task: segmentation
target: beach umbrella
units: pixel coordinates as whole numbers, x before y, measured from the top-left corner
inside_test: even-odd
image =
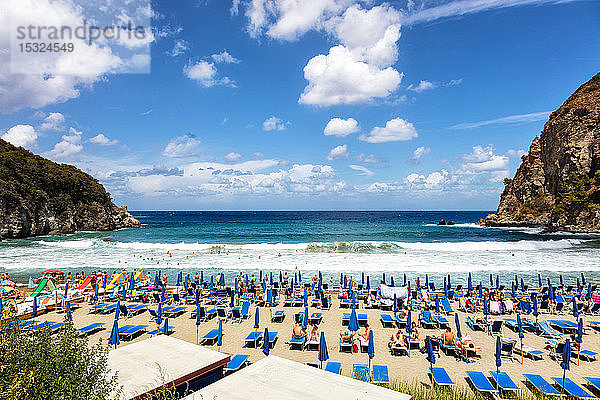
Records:
[[[513,283],[511,283],[511,295],[515,300],[517,296],[516,295],[516,285]]]
[[[107,284],[107,274],[104,274],[103,277],[103,288],[106,288]]]
[[[115,319],[117,319],[118,320],[120,316],[120,300],[117,300],[117,304],[115,310]]]
[[[223,331],[222,324],[222,320],[219,320],[218,328],[217,345],[220,352],[220,348],[222,345],[222,341]]]
[[[436,294],[435,299],[435,308],[436,314],[439,314],[440,306],[439,298],[438,294]]]
[[[416,280],[417,291],[418,289],[419,291],[421,286],[420,277],[417,277]]]
[[[319,343],[318,360],[319,360],[321,365],[320,364],[321,369],[322,367],[323,362],[327,361],[329,358],[327,347],[325,339],[325,335],[323,331],[321,331],[321,334]]]
[[[483,312],[486,317],[489,313],[488,305],[487,300],[487,296],[484,295],[483,298]]]
[[[168,324],[168,318],[165,318],[163,327],[161,332],[159,333],[168,336],[169,327]]]
[[[215,276],[211,275],[210,283],[210,287],[214,287],[214,277]]]
[[[499,280],[499,275],[496,275],[496,289],[498,290],[500,285]]]
[[[226,285],[224,273],[221,273],[220,280],[220,284],[221,286],[225,286]]]
[[[370,291],[371,287],[370,286],[370,278],[368,275],[366,279],[367,279],[366,287],[367,291]]]
[[[67,301],[66,304],[66,319],[70,321],[72,321],[71,307],[70,302],[71,301]]]
[[[549,299],[550,301],[554,301],[556,298],[555,294],[555,290],[553,286],[553,285],[550,284],[549,287]]]
[[[591,300],[592,296],[592,285],[590,281],[588,284],[588,288],[586,294],[586,300]]]
[[[412,319],[411,312],[412,311],[408,310],[407,317],[407,324],[405,329],[408,334],[410,334],[412,333],[412,329],[411,324],[412,326]]]
[[[425,285],[427,289],[428,291],[429,289],[429,281],[428,274],[426,274],[425,277]]]
[[[306,286],[304,289],[303,299],[303,303],[304,307],[307,307],[308,305],[308,296]]]
[[[536,325],[537,323],[538,318],[539,314],[538,305],[537,295],[534,295],[533,298],[533,310],[532,314],[536,317]]]
[[[490,272],[489,277],[489,279],[490,289],[493,285],[493,276]]]
[[[33,280],[30,276],[29,278],[28,285],[28,289],[34,289],[35,287],[35,285]]]
[[[518,276],[519,275],[515,274],[515,284],[517,287],[519,283]]]
[[[230,292],[230,307],[234,308],[235,298],[235,293],[232,289]]]
[[[479,297],[482,298],[483,296],[482,284],[480,280],[480,282],[478,286]]]
[[[283,279],[282,273],[283,272],[279,271],[279,282],[282,283]]]
[[[563,382],[562,386],[564,389],[564,384],[567,370],[571,370],[570,369],[571,347],[570,340],[566,339],[563,349],[561,366],[563,370]]]
[[[268,327],[265,327],[263,338],[263,346],[262,352],[267,356],[269,355],[270,349],[269,334]]]
[[[342,285],[344,280],[344,276],[343,273],[340,273],[340,285]]]
[[[393,287],[395,286],[394,281],[394,279],[392,275],[390,282],[390,286]]]
[[[523,350],[522,352],[523,345],[523,341],[524,335],[522,321],[519,313],[517,313],[517,321],[518,331],[518,335],[520,339],[522,364],[523,364],[524,361],[523,356]]]
[[[199,326],[201,323],[202,316],[201,313],[201,308],[199,304],[199,302],[197,302],[196,305],[197,305],[196,310],[196,327],[197,339],[196,343],[198,344],[199,340]]]
[[[200,284],[202,285],[204,281],[204,274],[202,270],[200,272]]]
[[[371,374],[371,360],[374,358],[375,354],[375,350],[374,339],[373,330],[369,330],[368,343],[367,350],[369,358],[369,364],[368,368],[369,378]]]
[[[127,288],[124,282],[123,284],[122,297],[125,302],[127,299]]]
[[[427,336],[426,339],[427,360],[430,364],[430,369],[431,371],[433,365],[436,361],[433,349],[433,346],[432,341],[430,336]]]
[[[69,282],[66,282],[64,294],[63,298],[66,302],[66,300],[68,293],[69,286]]]
[[[303,319],[302,324],[302,328],[305,332],[308,326],[308,315],[309,317],[308,311],[308,307],[305,306],[304,311]]]
[[[560,274],[559,277],[560,286],[561,288],[564,287],[563,278],[562,274]]]
[[[578,308],[576,298],[577,297],[573,296],[572,301],[573,302],[572,307],[572,315],[573,315],[576,320],[579,316]]]
[[[405,272],[403,275],[403,286],[406,286],[407,282],[407,278]]]
[[[579,277],[578,279],[577,277],[577,291],[579,294],[582,290],[582,287],[580,281]]]
[[[160,286],[160,280],[158,272],[155,273],[154,286],[156,287]]]
[[[156,321],[157,325],[160,325],[162,322],[162,303],[161,301],[158,305],[157,312],[156,311],[157,316],[156,317]]]
[[[521,277],[520,281],[521,287],[521,292],[525,292],[525,287],[523,278]]]
[[[456,330],[456,334],[459,339],[462,338],[461,328],[460,326],[460,322],[458,314],[459,313],[455,313],[455,320]]]
[[[239,284],[237,276],[234,280],[234,286],[235,292],[239,292]]]
[[[37,317],[38,313],[37,297],[34,297],[33,302],[33,309],[31,315],[33,318]]]
[[[382,283],[386,284],[386,278],[385,273],[382,273]]]
[[[322,277],[320,276],[318,281],[317,294],[320,294],[322,291]]]
[[[116,349],[117,347],[120,343],[118,321],[116,318],[113,323],[113,325],[109,339],[109,345],[114,345]]]
[[[0,298],[0,316],[2,315],[3,309],[3,301],[1,297]]]
[[[351,302],[352,302],[351,306],[352,308],[356,308],[357,307],[356,294],[356,293],[353,289],[352,291],[352,295],[351,293],[352,298]]]
[[[502,348],[500,336],[498,334],[496,341],[495,356],[495,360],[497,371],[497,377],[499,374],[499,369],[501,365],[501,350]]]
[[[177,276],[176,286],[181,286],[182,282],[182,272],[180,271]],[[132,274],[132,279],[133,277],[133,272]]]
[[[259,272],[259,280],[262,281],[263,279],[263,272],[261,269]]]
[[[353,308],[351,312],[348,327],[349,331],[355,332],[359,330],[358,320],[357,318],[356,309]]]
[[[270,287],[267,291],[267,302],[271,307],[273,304],[273,295],[272,290]]]
[[[343,284],[345,290],[347,287],[347,276],[344,275]]]
[[[586,282],[586,280],[583,272],[581,272],[581,276],[582,284],[583,285],[585,286]]]
[[[161,287],[161,302],[164,302],[165,301],[166,293],[166,287],[167,286],[163,285]]]
[[[450,290],[451,286],[451,277],[449,273],[447,276],[447,280],[449,288]]]
[[[443,282],[443,290],[445,294],[446,298],[447,297],[447,293],[448,289],[447,284],[447,279],[448,278],[444,277]]]
[[[540,290],[542,287],[542,283],[541,274],[538,273],[538,283]]]
[[[298,281],[301,283],[302,282],[301,271],[298,271]]]
[[[363,271],[361,274],[361,284],[364,284],[365,280],[365,275]]]
[[[96,283],[94,287],[94,296],[93,298],[96,303],[98,300],[99,295],[98,290],[99,290],[98,285],[98,283]]]
[[[273,274],[271,270],[269,277],[269,284],[272,285],[273,285]]]
[[[186,276],[183,283],[184,285],[184,289],[187,293],[188,290],[189,284],[189,277],[187,274]]]
[[[134,291],[135,289],[135,283],[134,274],[135,273],[131,272],[130,277],[130,282],[129,290]]]
[[[469,271],[468,278],[468,291],[469,293],[473,291],[472,278],[472,276],[470,272]]]
[[[580,318],[578,324],[577,335],[574,340],[578,343],[580,344],[578,351],[578,364],[579,366],[579,362],[580,348],[582,343],[583,337],[583,320],[584,319]]]
[[[393,302],[394,300],[393,309],[395,315],[399,310],[398,309],[397,297],[396,293],[394,293],[394,297]]]

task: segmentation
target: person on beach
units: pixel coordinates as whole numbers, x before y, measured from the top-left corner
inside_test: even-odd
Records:
[[[340,330],[340,336],[342,343],[352,343],[353,341],[353,336],[348,330],[342,331],[344,330]]]
[[[293,329],[293,337],[297,339],[305,339],[306,337],[306,332],[304,331],[299,323],[296,323]]]
[[[313,325],[313,326],[310,333],[309,340],[309,341],[313,342],[317,342],[319,341],[319,337],[318,334],[319,334],[317,325]]]
[[[452,331],[450,327],[447,327],[445,332],[442,335],[443,344],[446,346],[455,346],[457,343],[456,337],[454,333]]]

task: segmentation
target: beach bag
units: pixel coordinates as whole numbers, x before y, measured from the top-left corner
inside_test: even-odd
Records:
[[[358,348],[357,344],[353,344],[352,351],[354,353],[358,353]]]

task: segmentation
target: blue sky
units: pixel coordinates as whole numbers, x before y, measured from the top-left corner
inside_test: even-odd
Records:
[[[118,73],[113,58],[91,52],[80,69],[67,75],[9,74],[7,52],[0,53],[0,137],[59,162],[71,163],[98,177],[118,203],[137,209],[495,209],[506,177],[512,177],[532,139],[539,134],[550,114],[580,85],[597,73],[600,57],[600,5],[594,1],[483,0],[389,2],[346,0],[268,0],[228,1],[153,1],[153,34],[149,74]],[[1,30],[0,48],[7,48],[7,33]],[[16,0],[10,6],[22,7]],[[94,62],[92,73],[87,66]]]

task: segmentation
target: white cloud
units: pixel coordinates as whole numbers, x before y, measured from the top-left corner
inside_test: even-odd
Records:
[[[68,135],[63,135],[61,141],[55,144],[54,148],[48,152],[44,153],[44,156],[53,159],[65,159],[80,153],[83,151],[83,146],[81,137],[83,132],[75,130],[75,128],[71,127]]]
[[[254,152],[252,155],[253,157],[258,158],[262,158],[264,157],[264,153],[260,152]]]
[[[332,118],[327,124],[324,129],[324,133],[326,136],[330,136],[345,137],[360,130],[358,123],[354,118],[342,119],[344,118]]]
[[[175,40],[174,46],[172,50],[167,53],[169,56],[174,57],[184,54],[189,50],[189,46],[188,42],[182,39],[177,39],[179,40]]]
[[[499,118],[482,121],[466,123],[462,123],[451,126],[450,129],[470,129],[477,128],[490,125],[516,125],[539,121],[548,119],[551,112],[549,111],[540,112],[524,114],[512,115]]]
[[[211,58],[217,63],[224,63],[231,64],[229,63],[238,64],[242,61],[234,57],[226,51],[225,50],[220,53],[211,55]]]
[[[16,125],[11,128],[5,133],[3,134],[1,138],[6,141],[18,147],[22,147],[28,149],[35,149],[37,146],[37,140],[38,136],[33,126],[29,125]]]
[[[508,174],[508,163],[509,159],[508,156],[494,154],[494,148],[490,145],[484,148],[483,146],[478,145],[473,147],[472,153],[464,155],[462,158],[465,162],[463,166],[463,170],[468,173],[488,172],[495,171],[502,171]]]
[[[44,119],[42,123],[38,128],[42,131],[59,131],[64,129],[63,125],[65,121],[65,117],[62,113],[54,112],[50,112]]]
[[[522,149],[517,150],[511,149],[509,149],[506,153],[505,155],[510,158],[520,158],[524,155],[528,154],[528,152]]]
[[[387,160],[378,158],[378,157],[373,154],[368,155],[364,153],[362,153],[356,157],[357,161],[374,164],[383,163],[387,162]]]
[[[429,174],[427,176],[419,174],[413,173],[408,175],[403,181],[408,185],[410,189],[417,190],[431,190],[433,189],[438,190],[443,188],[444,184],[449,181],[449,174],[447,170],[443,169],[440,171],[436,171]]]
[[[359,140],[371,143],[381,143],[397,141],[406,141],[418,137],[418,134],[413,124],[400,118],[396,118],[386,122],[386,127],[374,127],[368,135],[364,134],[359,137]]]
[[[356,58],[346,47],[340,45],[330,48],[329,54],[325,55],[321,54],[312,58],[304,68],[304,77],[309,82],[300,97],[299,103],[304,104],[326,106],[341,104],[352,104],[369,102],[376,98],[383,98],[388,96],[396,90],[402,79],[402,75],[390,66],[384,69],[376,67]]]
[[[430,153],[431,149],[427,147],[427,148],[423,146],[416,148],[413,152],[413,154],[409,157],[408,162],[414,164],[418,164],[421,162],[421,158],[425,155]]]
[[[220,85],[235,87],[235,83],[228,77],[218,77],[218,72],[214,63],[202,60],[195,63],[188,63],[183,69],[184,75],[190,79],[196,81],[200,86],[209,87]]]
[[[244,157],[240,154],[235,152],[231,152],[224,156],[224,160],[229,163],[233,163],[238,162]]]
[[[347,149],[347,145],[339,145],[330,150],[326,158],[331,161],[335,161],[339,160],[346,159],[349,157],[349,153]]]
[[[360,165],[355,165],[351,164],[353,165],[349,165],[349,169],[350,168],[354,170],[362,172],[362,173],[358,175],[369,176],[370,176],[374,174],[372,171],[365,167]]]
[[[418,85],[409,85],[407,89],[410,90],[420,93],[424,91],[433,89],[437,86],[435,84],[429,81],[423,80],[421,80]]]
[[[264,121],[262,125],[262,129],[265,131],[282,131],[288,128],[292,124],[289,121],[285,122],[281,119],[275,116],[271,116]]]
[[[91,138],[90,141],[92,143],[104,146],[109,146],[117,144],[119,142],[116,139],[112,140],[107,137],[104,134],[100,133],[99,134]]]
[[[201,141],[191,134],[187,134],[182,136],[176,137],[171,140],[163,150],[161,154],[166,157],[173,158],[182,158],[195,156],[197,155],[196,150],[199,145],[200,145]]]

